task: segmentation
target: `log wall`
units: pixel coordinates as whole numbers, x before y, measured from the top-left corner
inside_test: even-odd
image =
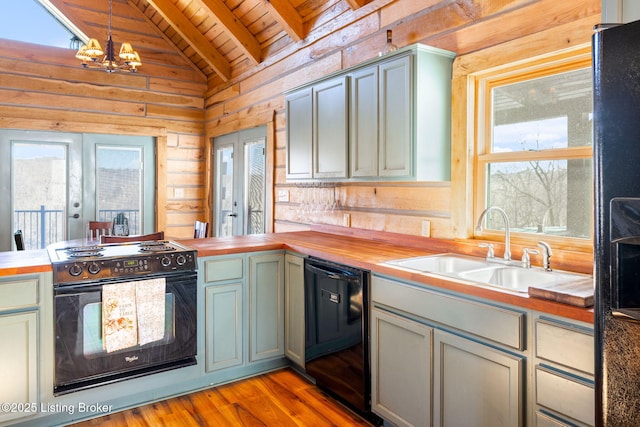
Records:
[[[87,133],[152,136],[156,138],[157,202],[156,229],[163,230],[170,237],[192,237],[194,220],[204,218],[205,157],[204,152],[204,99],[207,88],[206,77],[192,64],[185,60],[151,23],[147,22],[138,9],[126,2],[115,1],[114,6],[114,41],[144,39],[143,43],[133,43],[141,55],[143,63],[138,74],[122,73],[107,73],[101,70],[85,70],[75,56],[75,50],[42,46],[7,40],[0,42],[0,128]],[[107,3],[97,2],[89,6],[65,1],[59,2],[60,10],[74,20],[86,33],[96,37],[102,43],[106,36],[104,25]],[[181,188],[184,194],[182,198],[175,198],[175,188]]]
[[[357,10],[328,10],[317,22],[306,39],[266,61],[252,72],[248,72],[224,85],[211,81],[206,103],[206,126],[207,141],[215,136],[274,120],[274,216],[274,231],[306,230],[313,223],[343,225],[347,213],[352,227],[372,230],[391,231],[420,236],[424,219],[430,222],[432,236],[442,238],[464,238],[470,236],[472,176],[468,172],[472,166],[472,141],[467,136],[467,94],[466,77],[469,73],[591,42],[592,26],[600,21],[600,0],[517,0],[385,1],[377,0]],[[454,63],[453,98],[452,181],[444,183],[417,182],[333,183],[314,184],[286,182],[285,174],[286,124],[283,92],[375,57],[385,42],[385,33],[388,28],[393,29],[393,41],[400,47],[414,43],[422,43],[455,52],[458,56]],[[288,201],[278,201],[278,194],[288,194]]]
[[[341,2],[305,19],[308,35],[302,41],[283,46],[265,46],[264,61],[256,66],[236,69],[232,79],[224,84],[215,77],[208,80],[171,47],[155,27],[145,21],[137,7],[118,1],[114,25],[119,28],[115,38],[125,41],[130,33],[144,34],[145,43],[138,47],[144,63],[139,75],[115,74],[81,69],[71,49],[48,48],[4,40],[0,45],[0,127],[5,128],[142,135],[157,137],[157,227],[172,237],[189,237],[195,219],[212,219],[211,180],[212,173],[211,142],[213,137],[260,125],[268,124],[268,162],[271,167],[270,230],[279,231],[306,229],[313,223],[342,225],[347,213],[352,227],[420,235],[424,220],[429,220],[432,236],[444,238],[466,237],[469,231],[472,182],[470,140],[467,134],[467,96],[466,77],[468,73],[590,42],[592,26],[600,20],[600,0],[427,0],[421,1],[375,0],[353,11]],[[285,181],[286,124],[283,92],[375,57],[385,42],[385,31],[392,28],[395,42],[399,47],[419,42],[458,53],[454,66],[452,165],[452,182],[440,183],[402,183],[388,182],[328,184],[319,187]],[[86,6],[69,11],[82,21]],[[287,193],[289,201],[276,201],[279,192]],[[181,189],[185,196],[177,198],[175,189]],[[85,31],[94,34],[98,25]],[[74,1],[64,0],[73,8]]]

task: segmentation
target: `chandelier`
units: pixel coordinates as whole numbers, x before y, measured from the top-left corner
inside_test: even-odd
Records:
[[[112,0],[109,0],[109,8],[108,37],[106,47],[106,51],[103,51],[101,46],[97,39],[91,38],[86,44],[81,46],[76,54],[76,58],[81,59],[83,68],[101,68],[108,72],[123,71],[136,72],[138,67],[142,65],[139,55],[132,47],[130,43],[122,43],[118,56],[115,56],[115,50],[112,38]],[[98,59],[102,57],[101,61]]]

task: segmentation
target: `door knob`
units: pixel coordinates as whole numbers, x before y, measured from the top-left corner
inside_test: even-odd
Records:
[[[73,215],[69,217],[76,219],[80,218],[80,215],[77,213],[76,213]]]
[[[236,213],[232,213],[227,215],[230,217],[237,217],[237,214]]]

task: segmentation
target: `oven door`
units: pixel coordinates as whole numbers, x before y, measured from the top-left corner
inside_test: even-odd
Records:
[[[58,286],[54,288],[54,305],[56,340],[55,345],[55,377],[54,394],[58,395],[103,384],[184,366],[196,364],[197,340],[196,328],[197,320],[197,273],[193,271],[156,275],[147,275],[144,279],[161,278],[165,279],[164,332],[162,339],[109,352],[105,351],[105,343],[103,339],[102,310],[102,291],[104,285],[126,282],[136,283],[143,279],[122,278],[105,280],[99,282]]]

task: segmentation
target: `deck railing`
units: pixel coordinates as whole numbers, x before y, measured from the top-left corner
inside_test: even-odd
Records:
[[[25,249],[44,249],[47,245],[67,239],[65,234],[66,224],[65,211],[56,209],[47,209],[43,204],[40,209],[26,210],[14,210],[14,226],[16,230],[22,230],[23,237],[25,245]],[[128,220],[130,234],[139,234],[139,210],[99,210],[98,215],[98,221],[112,221],[115,216],[120,213],[124,213]]]

